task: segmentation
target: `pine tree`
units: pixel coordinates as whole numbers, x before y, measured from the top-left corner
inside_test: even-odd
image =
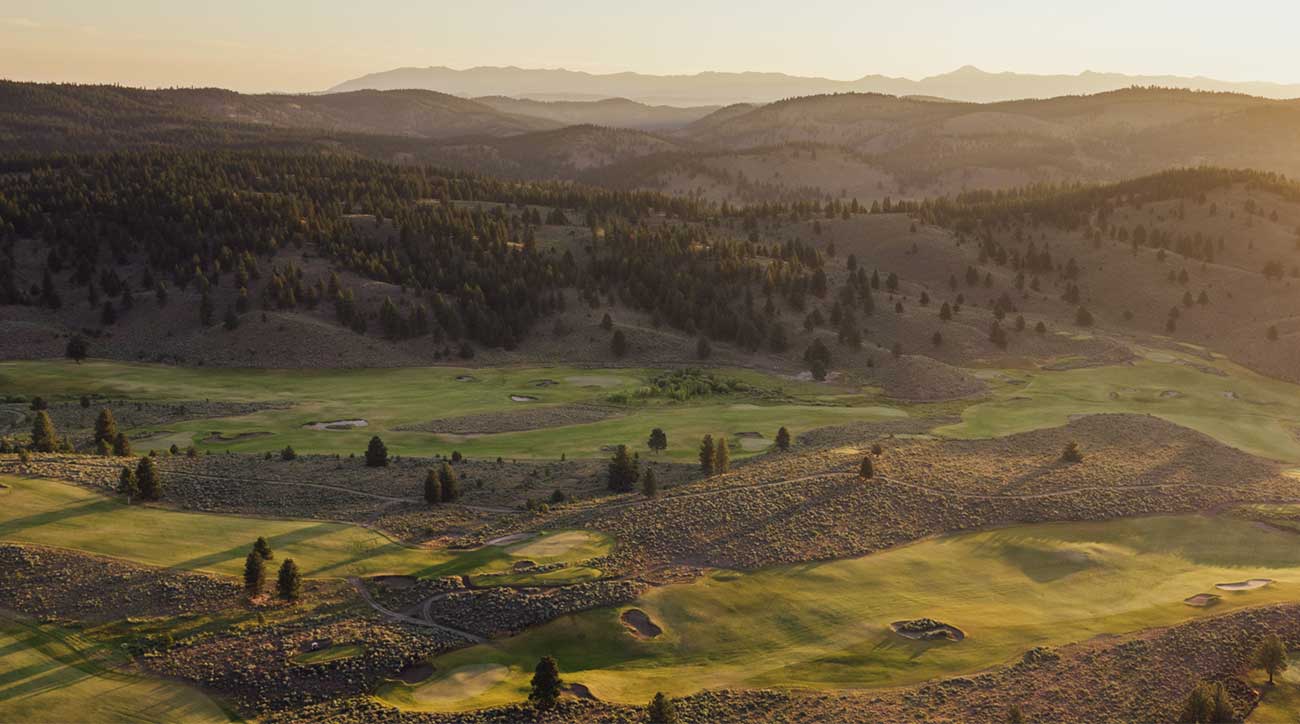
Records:
[[[32,430],[32,449],[37,452],[49,453],[58,450],[58,438],[52,421],[48,413],[44,410],[39,410],[34,418]]]
[[[559,675],[557,660],[551,656],[545,656],[540,660],[535,669],[535,673],[531,681],[531,691],[528,698],[538,709],[549,709],[555,705],[562,690],[563,683]]]
[[[113,441],[113,455],[120,457],[126,457],[132,455],[132,450],[130,442],[128,438],[124,432],[118,432]]]
[[[441,485],[437,473],[432,469],[428,469],[424,482],[424,499],[428,504],[433,505],[442,502],[441,491]]]
[[[870,455],[863,457],[859,472],[860,477],[864,479],[870,479],[874,477],[874,466]]]
[[[674,705],[671,700],[667,698],[663,692],[657,692],[648,706],[647,712],[649,724],[674,724],[678,721]]]
[[[439,471],[440,494],[442,502],[453,502],[460,497],[459,483],[457,474],[450,464],[444,462]]]
[[[1276,634],[1269,634],[1261,643],[1255,654],[1254,661],[1255,667],[1265,671],[1268,675],[1270,686],[1274,683],[1275,675],[1285,671],[1289,665],[1286,648],[1280,637]]]
[[[1179,722],[1191,724],[1218,724],[1235,720],[1235,715],[1225,689],[1221,683],[1202,681],[1190,693],[1179,716]]]
[[[791,437],[786,427],[782,426],[776,434],[775,443],[778,449],[782,451],[786,451],[790,449]]]
[[[714,474],[720,474],[725,473],[729,471],[729,444],[725,435],[719,434],[715,448],[715,453]]]
[[[277,594],[284,601],[297,601],[301,594],[301,576],[295,561],[291,558],[287,558],[280,567],[277,580]]]
[[[367,467],[384,467],[388,465],[388,455],[386,447],[381,439],[377,436],[373,436],[370,441],[367,449],[365,453],[365,463]]]
[[[88,345],[85,339],[80,335],[75,335],[69,339],[65,351],[65,356],[73,360],[79,364],[88,356]]]
[[[611,491],[620,492],[630,492],[634,490],[640,474],[638,462],[631,455],[626,445],[618,445],[615,452],[608,465],[608,486]]]
[[[95,425],[95,441],[98,443],[102,442],[111,445],[116,438],[118,433],[115,418],[110,408],[103,408],[98,415]]]
[[[159,500],[162,495],[162,485],[159,472],[156,463],[152,457],[146,456],[141,458],[137,466],[135,473],[141,496],[144,500]]]
[[[647,442],[648,448],[654,452],[659,453],[666,449],[668,443],[666,433],[660,428],[655,427],[651,432]]]
[[[265,560],[256,551],[250,551],[246,557],[244,572],[244,591],[247,597],[252,598],[259,596],[263,591],[265,580]]]
[[[710,476],[714,475],[715,455],[714,443],[712,435],[706,434],[703,438],[700,446],[699,455],[701,470],[705,476]]]
[[[613,335],[611,341],[611,351],[616,358],[621,358],[625,356],[628,350],[627,340],[622,330],[616,330]]]
[[[651,498],[657,497],[658,493],[658,483],[653,468],[648,466],[641,476],[641,491],[644,497]]]
[[[274,559],[274,554],[268,540],[264,537],[258,537],[253,546],[252,550],[264,559],[268,561]]]
[[[135,497],[141,493],[138,484],[134,471],[130,467],[124,466],[120,470],[117,492],[126,498],[129,505]]]

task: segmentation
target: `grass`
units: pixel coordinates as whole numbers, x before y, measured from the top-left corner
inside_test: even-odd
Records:
[[[42,723],[86,721],[91,711],[96,722],[228,722],[233,720],[217,703],[196,689],[169,681],[127,674],[114,669],[125,662],[123,658],[101,645],[90,643],[70,631],[51,626],[38,626],[0,616],[0,721]]]
[[[353,658],[362,655],[366,650],[364,645],[359,643],[349,643],[330,646],[319,650],[301,653],[291,658],[294,663],[302,665],[313,665]]]
[[[693,583],[655,588],[634,604],[665,630],[652,641],[632,638],[618,619],[622,608],[597,610],[566,617],[514,637],[437,657],[435,677],[415,686],[389,681],[376,694],[393,705],[414,709],[461,710],[523,700],[532,668],[542,655],[555,654],[567,679],[587,685],[599,699],[642,704],[655,690],[677,695],[719,687],[886,687],[972,672],[1014,660],[1030,647],[1083,640],[1099,634],[1136,631],[1242,607],[1300,598],[1300,549],[1294,536],[1235,519],[1182,516],[1104,522],[1032,525],[946,537],[858,559],[772,568],[749,573],[719,572]],[[908,641],[888,632],[889,622],[927,616],[962,628],[969,636],[962,643]],[[450,676],[489,664],[507,667],[508,675],[491,686],[466,689],[462,696],[424,696],[427,686],[445,690]],[[1278,583],[1251,592],[1223,593],[1223,602],[1208,611],[1183,605],[1183,598],[1213,589],[1214,583],[1253,577],[1274,578]]]
[[[1276,677],[1274,686],[1270,687],[1267,680],[1267,675],[1260,671],[1252,671],[1249,680],[1250,684],[1262,693],[1260,702],[1247,719],[1248,724],[1292,724],[1300,720],[1300,667],[1297,663],[1297,652],[1290,652],[1291,666],[1285,671]]]
[[[1300,427],[1300,387],[1264,377],[1220,358],[1210,363],[1195,357],[1148,351],[1145,358],[1132,364],[1047,372],[1008,371],[1004,374],[1025,383],[997,385],[993,399],[967,408],[958,424],[940,428],[935,432],[957,438],[989,438],[1066,424],[1073,415],[1104,413],[1147,413],[1203,433],[1247,452],[1282,461],[1300,462],[1300,444],[1293,431]],[[1192,365],[1211,366],[1227,374],[1222,376],[1201,371]]]
[[[591,532],[554,532],[562,539],[560,544],[544,543],[550,536],[540,537],[533,546],[550,545],[550,555],[519,556],[508,547],[488,546],[473,551],[451,552],[405,546],[376,531],[359,526],[328,522],[281,520],[177,511],[163,508],[127,505],[119,500],[59,481],[0,476],[0,516],[0,540],[62,547],[154,565],[240,576],[251,544],[259,536],[266,536],[276,554],[272,567],[285,558],[294,558],[305,577],[339,577],[386,573],[434,577],[455,574],[509,570],[516,560],[530,559],[540,563],[581,561],[607,553],[613,544],[607,537]],[[570,566],[568,575],[594,577],[592,569]]]
[[[662,427],[670,436],[669,459],[691,459],[701,435],[757,430],[771,438],[782,424],[795,434],[826,424],[907,416],[902,410],[868,404],[850,390],[785,379],[745,370],[715,370],[716,375],[734,378],[788,396],[787,401],[755,400],[740,394],[677,403],[658,399],[625,408],[626,415],[596,423],[481,436],[461,436],[395,431],[394,427],[461,415],[579,402],[602,402],[615,393],[633,396],[656,373],[649,369],[594,370],[562,367],[472,369],[443,367],[349,370],[288,370],[188,368],[94,360],[79,365],[66,361],[0,362],[0,393],[72,400],[84,394],[117,399],[160,401],[207,400],[241,402],[288,402],[292,407],[221,419],[192,420],[131,433],[167,433],[138,444],[140,448],[196,445],[201,449],[247,452],[277,451],[288,445],[300,453],[362,453],[371,435],[381,434],[391,453],[410,455],[450,454],[453,450],[479,458],[511,458],[606,457],[601,446],[627,444],[641,449],[652,427]],[[364,418],[370,425],[354,430],[304,430],[307,423]],[[241,433],[268,432],[273,434],[226,442],[206,440],[215,431],[231,438]],[[536,402],[512,402],[511,394],[537,397]],[[544,378],[559,383],[541,388],[535,384]],[[456,381],[467,374],[477,381]],[[737,451],[739,457],[759,450]]]

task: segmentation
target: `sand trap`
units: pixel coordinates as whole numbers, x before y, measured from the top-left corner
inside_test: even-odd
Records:
[[[577,698],[595,701],[598,700],[591,692],[588,686],[578,683],[569,683],[566,687],[566,691]]]
[[[395,589],[399,590],[412,588],[417,584],[417,580],[414,576],[394,575],[375,576],[371,580],[378,585],[390,589]]]
[[[428,663],[417,663],[406,667],[399,672],[397,676],[398,679],[408,684],[417,684],[429,678],[434,673],[434,667]]]
[[[536,401],[539,399],[537,397],[525,395],[511,395],[510,399],[515,402],[529,402]]]
[[[507,679],[509,670],[506,666],[498,664],[482,664],[461,667],[449,672],[446,676],[417,686],[413,692],[414,699],[422,703],[445,704],[455,704],[483,693]]]
[[[251,432],[239,433],[232,436],[228,436],[220,432],[212,432],[202,441],[206,443],[225,442],[233,442],[262,437],[271,435],[271,432],[263,431]]]
[[[477,378],[471,375],[460,375],[455,378],[456,381],[461,382],[478,382]]]
[[[313,422],[303,425],[304,429],[320,430],[321,431],[328,430],[337,431],[368,427],[368,421],[364,419],[353,419],[351,420],[341,420],[325,422]]]
[[[735,437],[742,439],[761,439],[765,436],[758,432],[749,431],[744,432],[739,432],[735,433]]]
[[[663,632],[662,628],[653,622],[645,612],[638,609],[628,609],[621,614],[620,619],[632,636],[642,639],[651,639],[660,636]]]
[[[1217,604],[1221,598],[1218,594],[1201,593],[1187,598],[1183,602],[1187,605],[1195,607],[1208,607]]]
[[[1228,591],[1244,591],[1262,588],[1272,583],[1274,579],[1260,578],[1256,578],[1238,582],[1219,583],[1214,586],[1218,589]]]
[[[915,640],[929,640],[946,639],[952,641],[962,641],[965,637],[965,633],[958,628],[927,618],[913,620],[897,621],[890,624],[891,630],[902,637]]]

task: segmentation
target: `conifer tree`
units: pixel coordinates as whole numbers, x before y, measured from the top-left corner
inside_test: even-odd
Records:
[[[674,724],[678,721],[674,705],[671,700],[667,698],[663,692],[657,692],[649,704],[647,711],[648,721],[652,724]]]
[[[639,478],[639,465],[630,453],[626,445],[618,445],[615,452],[608,465],[608,486],[610,490],[617,492],[632,492]]]
[[[268,540],[264,537],[258,537],[253,546],[252,550],[264,559],[268,561],[274,559],[274,554]]]
[[[103,408],[98,415],[95,425],[95,442],[104,442],[110,445],[114,442],[118,434],[116,421],[110,408]]]
[[[124,466],[120,470],[117,492],[126,498],[128,506],[140,493],[135,473],[130,467]]]
[[[725,473],[729,471],[729,444],[726,435],[720,434],[717,438],[715,449],[715,453],[714,474],[720,474]]]
[[[423,488],[423,493],[425,501],[431,505],[442,502],[441,489],[441,485],[437,474],[433,469],[429,469],[425,478]]]
[[[459,482],[457,474],[450,464],[444,462],[439,471],[440,495],[442,502],[453,502],[460,497]]]
[[[666,433],[660,428],[655,427],[651,432],[647,442],[649,449],[656,453],[661,452],[666,449],[668,443]]]
[[[135,473],[141,497],[146,500],[159,500],[162,495],[162,484],[156,462],[152,457],[144,456],[139,461]]]
[[[42,409],[38,411],[33,421],[32,434],[32,449],[37,452],[55,452],[58,448],[58,438],[52,421],[47,411]]]
[[[859,472],[860,477],[864,479],[870,479],[874,477],[874,466],[870,455],[863,457]]]
[[[367,449],[365,453],[365,464],[369,467],[384,467],[388,465],[388,453],[386,447],[381,439],[377,436],[373,436],[370,441]]]
[[[782,426],[776,434],[775,443],[778,449],[782,451],[787,451],[790,447],[791,437],[786,427]]]
[[[658,493],[658,484],[653,467],[648,466],[641,476],[641,491],[644,497],[651,498],[657,497]]]
[[[120,457],[126,457],[132,455],[132,450],[130,442],[125,433],[119,431],[113,441],[113,455]]]
[[[244,572],[244,592],[249,599],[259,596],[263,591],[265,583],[265,560],[255,551],[250,551],[246,557]]]
[[[299,599],[301,594],[301,576],[295,561],[291,558],[287,558],[280,567],[277,580],[277,592],[280,599],[287,601],[295,601]]]
[[[707,433],[702,439],[699,452],[699,458],[701,470],[705,476],[712,476],[714,473],[714,466],[716,461],[713,436]]]
[[[549,655],[542,658],[536,666],[534,675],[531,681],[531,688],[529,699],[538,709],[548,709],[553,707],[556,703],[562,690],[563,683],[560,677],[556,659]]]

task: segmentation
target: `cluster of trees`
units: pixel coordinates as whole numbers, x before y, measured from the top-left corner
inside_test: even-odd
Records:
[[[161,499],[163,492],[163,483],[161,474],[156,462],[152,456],[144,456],[139,461],[134,469],[126,466],[121,467],[117,488],[117,492],[126,498],[129,505],[136,498],[149,501],[153,501]]]
[[[456,501],[461,495],[458,476],[450,464],[445,461],[436,472],[432,469],[428,470],[423,485],[424,500],[431,505]]]
[[[259,537],[246,557],[243,577],[245,594],[250,600],[262,595],[266,586],[266,563],[274,559],[274,554],[269,543],[265,537]],[[302,577],[296,562],[291,558],[286,558],[282,563],[277,574],[276,589],[277,596],[282,600],[292,602],[301,598]]]

